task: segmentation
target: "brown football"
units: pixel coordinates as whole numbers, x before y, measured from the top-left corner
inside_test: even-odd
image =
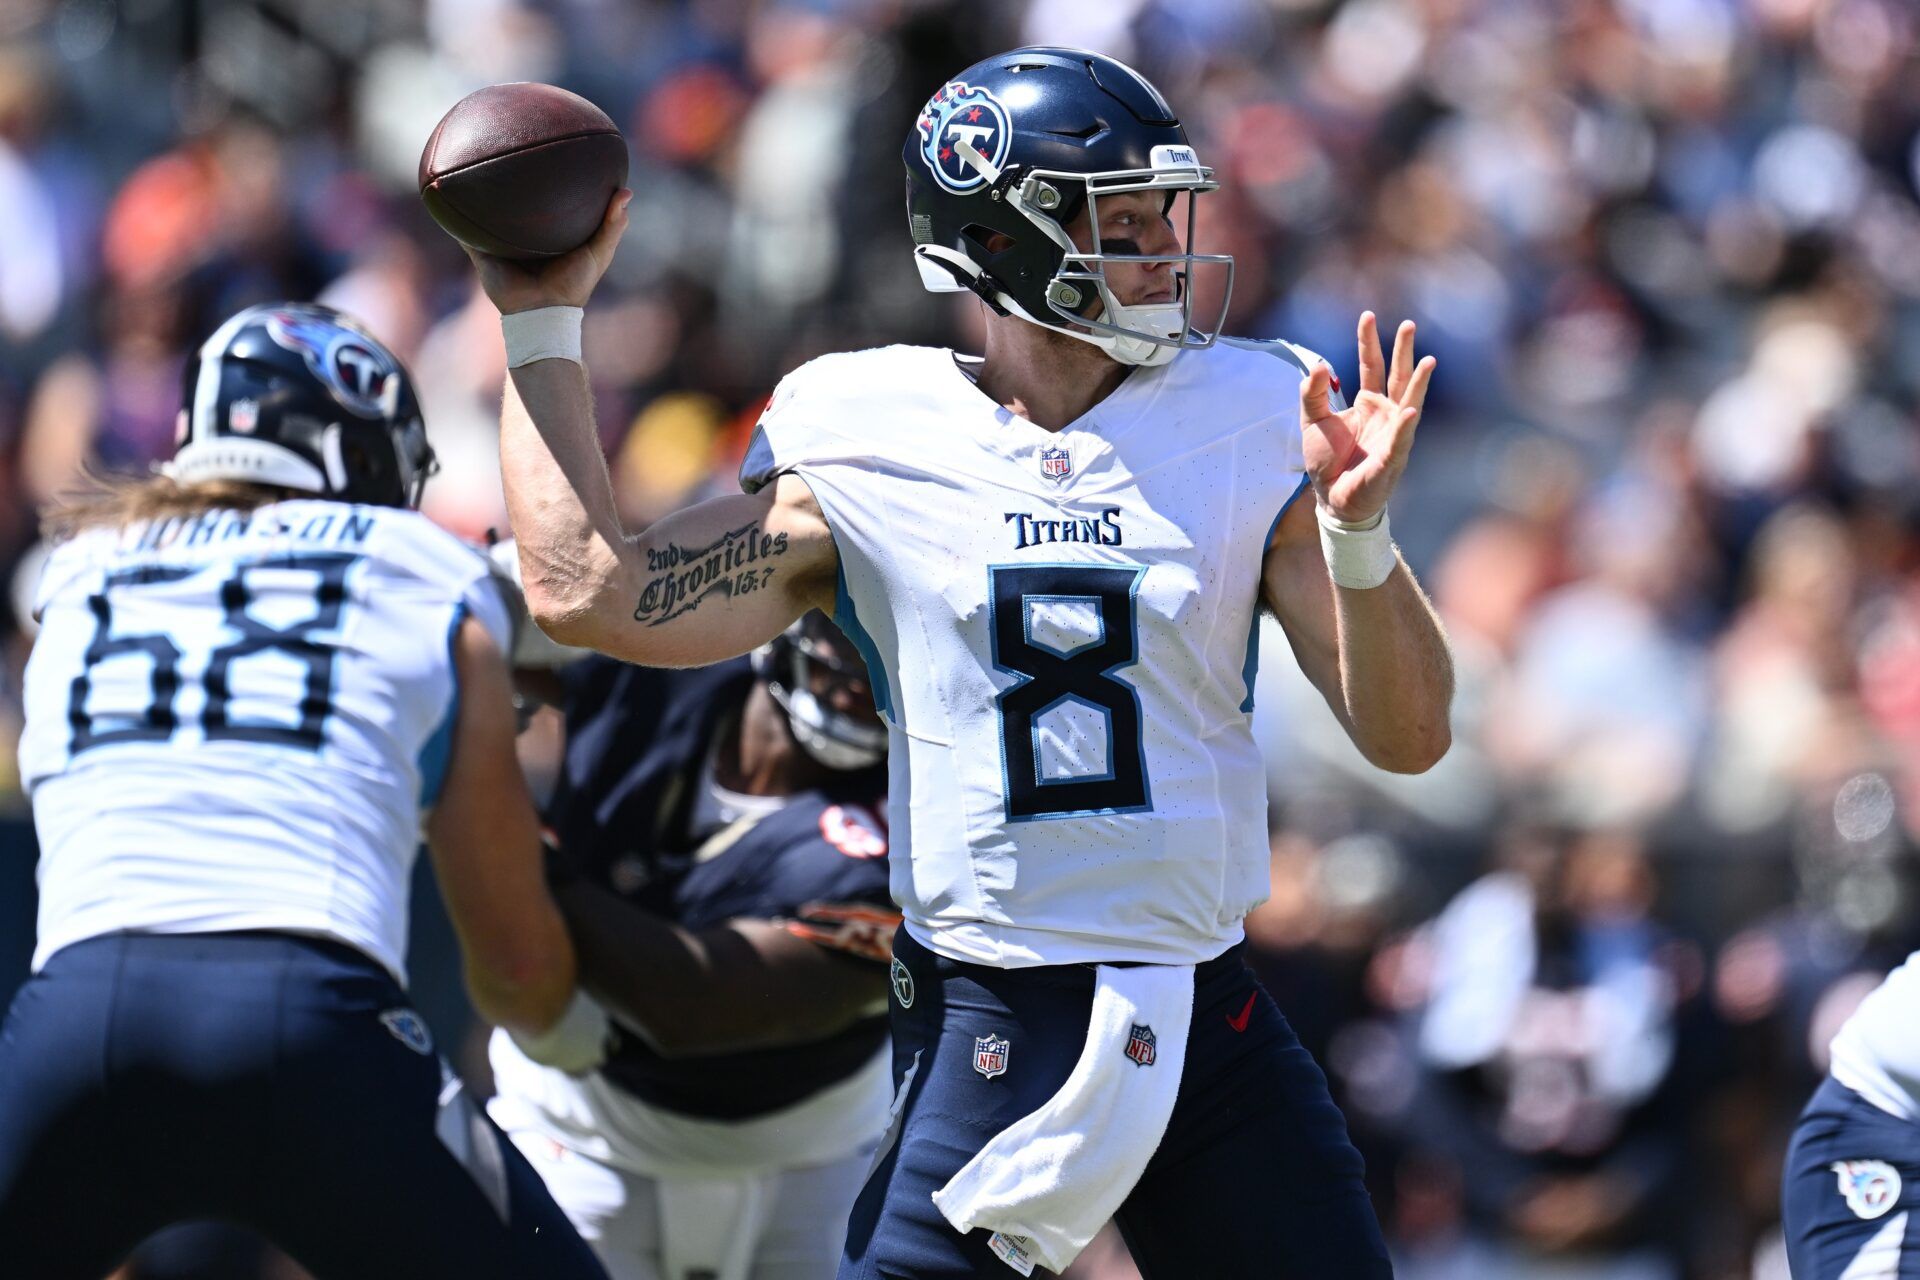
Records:
[[[535,259],[560,255],[583,244],[599,226],[610,197],[625,184],[629,161],[623,137],[607,114],[586,99],[553,85],[520,81],[482,88],[458,102],[435,127],[422,152],[418,174],[422,198],[435,221],[458,241],[484,252],[506,258]]]

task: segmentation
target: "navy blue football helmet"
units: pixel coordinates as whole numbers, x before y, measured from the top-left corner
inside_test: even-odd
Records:
[[[1211,169],[1202,165],[1166,99],[1140,74],[1110,57],[1068,48],[1024,47],[980,62],[940,88],[921,112],[904,148],[910,228],[923,284],[934,292],[973,290],[996,311],[1089,342],[1123,364],[1162,365],[1183,349],[1208,347],[1217,338],[1232,286],[1232,257],[1192,253],[1194,196],[1217,189]],[[1130,252],[1080,251],[1065,229],[1085,207],[1099,228],[1098,198],[1137,190],[1166,192],[1165,210],[1186,193],[1186,253],[1154,256]],[[1104,268],[1114,262],[1174,264],[1180,283],[1178,301],[1123,306],[1109,289]],[[1193,268],[1200,263],[1224,264],[1226,277],[1218,314],[1207,328],[1193,324]]]
[[[341,501],[414,508],[435,465],[411,381],[396,357],[361,325],[329,307],[305,303],[269,303],[248,308],[227,320],[199,348],[185,369],[183,436],[164,473],[183,483],[215,479],[241,480],[291,489]]]
[[[870,690],[870,675],[861,657],[835,623],[818,610],[810,610],[774,639],[753,653],[754,670],[785,714],[798,746],[818,763],[831,770],[862,770],[878,764],[887,754],[888,732],[883,725],[859,720],[836,709],[817,692],[817,686],[856,683]]]

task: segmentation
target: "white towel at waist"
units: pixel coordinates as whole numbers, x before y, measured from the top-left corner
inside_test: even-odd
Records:
[[[1141,965],[1126,967],[1099,966],[1086,1044],[1069,1078],[1051,1099],[994,1137],[932,1197],[944,1216],[962,1234],[981,1227],[1018,1240],[995,1240],[996,1253],[1027,1274],[1035,1261],[1056,1273],[1066,1268],[1132,1191],[1162,1139],[1177,1098],[1192,1011],[1195,974],[1192,966]]]

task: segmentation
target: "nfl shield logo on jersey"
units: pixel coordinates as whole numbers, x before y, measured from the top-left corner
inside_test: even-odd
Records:
[[[1150,1026],[1142,1024],[1133,1024],[1130,1029],[1128,1042],[1124,1050],[1126,1057],[1138,1066],[1146,1067],[1153,1065],[1156,1060],[1157,1039]]]
[[[1005,1073],[1008,1063],[1010,1040],[990,1034],[975,1039],[974,1068],[979,1074],[990,1079]]]
[[[1065,448],[1057,447],[1042,448],[1039,457],[1039,464],[1042,475],[1051,480],[1058,481],[1066,478],[1072,473],[1072,461],[1069,453]]]
[[[1838,1189],[1849,1207],[1858,1218],[1870,1220],[1884,1215],[1899,1201],[1902,1183],[1899,1172],[1886,1162],[1875,1160],[1849,1160],[1834,1162],[1830,1167],[1837,1175]]]

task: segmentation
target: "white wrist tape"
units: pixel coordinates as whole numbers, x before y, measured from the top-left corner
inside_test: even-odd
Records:
[[[509,370],[540,360],[554,358],[582,363],[581,333],[584,311],[582,307],[552,306],[525,311],[503,314],[501,318]]]
[[[1335,519],[1323,508],[1316,507],[1323,553],[1333,581],[1340,586],[1355,589],[1371,589],[1385,582],[1397,564],[1397,556],[1392,542],[1387,514],[1384,509],[1372,520],[1356,524]]]
[[[510,1033],[515,1043],[526,1056],[536,1062],[573,1074],[582,1074],[598,1067],[606,1060],[610,1023],[603,1009],[583,991],[577,991],[568,1008],[554,1025],[536,1037]]]

